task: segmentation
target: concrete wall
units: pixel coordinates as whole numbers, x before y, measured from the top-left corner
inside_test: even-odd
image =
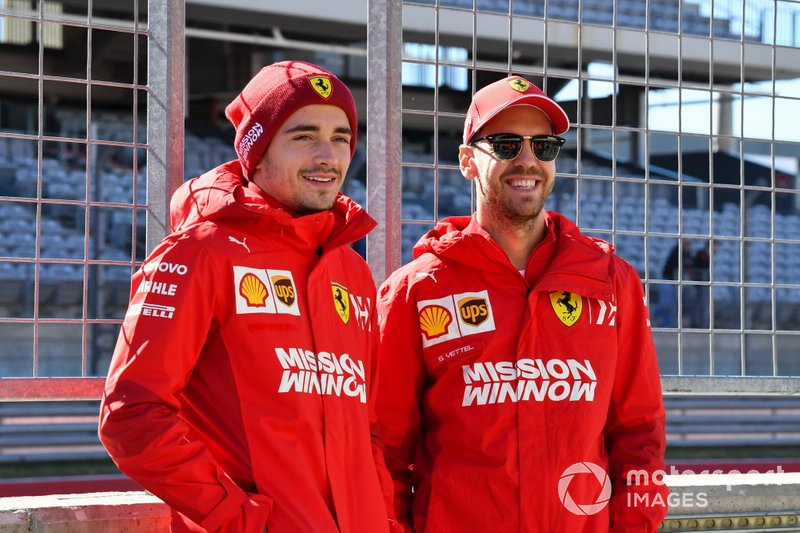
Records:
[[[752,474],[668,475],[663,479],[671,491],[669,515],[660,531],[800,531],[800,473]],[[142,533],[169,532],[169,510],[156,496],[141,492],[109,492],[90,494],[0,498],[0,533]]]
[[[109,492],[89,494],[0,498],[0,533],[109,533],[155,533],[169,531],[169,510],[158,498],[143,492]]]

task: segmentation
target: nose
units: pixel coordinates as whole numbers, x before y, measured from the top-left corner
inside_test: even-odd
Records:
[[[329,141],[323,141],[319,142],[315,151],[314,158],[315,163],[325,166],[332,166],[336,160],[336,152],[333,143]]]
[[[523,141],[520,152],[514,161],[517,166],[528,167],[542,163],[535,156],[533,152],[533,139],[523,139]]]

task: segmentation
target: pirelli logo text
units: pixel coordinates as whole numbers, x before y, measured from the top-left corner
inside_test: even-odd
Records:
[[[237,314],[285,314],[299,316],[300,312],[297,300],[296,286],[291,272],[286,270],[258,269],[248,267],[234,266],[234,290]]]
[[[147,303],[136,303],[130,305],[126,313],[126,316],[143,316],[166,319],[172,319],[176,310],[175,306],[170,306]]]
[[[337,354],[323,351],[317,352],[301,348],[292,348],[286,349],[277,347],[275,351],[278,361],[284,370],[278,391],[280,393],[287,393],[291,392],[323,395],[344,396],[357,398],[360,403],[366,403],[367,399],[365,373],[363,361],[352,358],[349,354]]]
[[[477,292],[459,293],[442,298],[417,302],[419,321],[423,347],[429,347],[453,339],[495,330],[495,324],[492,309],[487,290]]]
[[[486,405],[510,402],[533,401],[573,402],[578,401],[593,402],[597,383],[596,374],[589,360],[524,358],[516,361],[482,362],[462,366],[465,387],[462,406]]]

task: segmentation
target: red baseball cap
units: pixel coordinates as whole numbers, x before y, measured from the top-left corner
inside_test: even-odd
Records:
[[[560,105],[550,98],[538,87],[529,81],[519,76],[511,76],[492,83],[481,89],[474,94],[465,120],[463,138],[463,144],[468,144],[476,133],[490,120],[500,112],[512,106],[527,105],[534,107],[545,113],[551,123],[554,134],[560,135],[569,130],[569,118]]]
[[[336,105],[345,111],[352,133],[350,145],[352,157],[356,147],[356,135],[358,127],[356,103],[348,87],[331,72],[314,64],[301,61],[284,61],[266,66],[255,75],[236,98],[226,108],[225,113],[236,129],[234,145],[245,176],[249,176],[262,157],[274,135],[290,115],[302,107],[314,104]]]

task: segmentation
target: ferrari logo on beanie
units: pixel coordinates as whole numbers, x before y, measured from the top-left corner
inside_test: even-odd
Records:
[[[514,78],[509,81],[509,86],[513,89],[519,92],[524,93],[530,88],[530,84],[525,79],[519,78]]]
[[[332,92],[333,88],[329,78],[324,76],[309,77],[309,82],[314,90],[316,92],[325,99],[329,98]]]

